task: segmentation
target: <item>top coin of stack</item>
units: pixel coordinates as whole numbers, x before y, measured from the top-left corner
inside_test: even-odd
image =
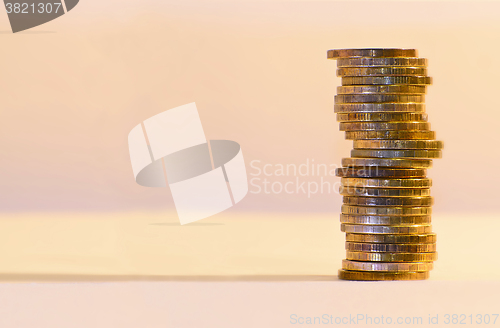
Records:
[[[401,280],[426,279],[436,257],[436,235],[431,232],[431,206],[434,200],[430,196],[431,179],[426,178],[426,169],[432,166],[432,159],[441,157],[442,142],[435,140],[435,133],[430,129],[424,103],[426,88],[433,80],[427,76],[427,59],[417,57],[416,49],[342,49],[328,51],[326,57],[337,60],[337,76],[342,77],[342,85],[338,87],[335,99],[335,110],[341,131],[345,131],[346,139],[353,140],[354,148],[351,152],[351,158],[342,159],[342,167],[335,173],[343,179],[340,191],[344,198],[341,217],[341,230],[346,232],[346,243],[347,257],[339,271],[339,278],[350,280]]]

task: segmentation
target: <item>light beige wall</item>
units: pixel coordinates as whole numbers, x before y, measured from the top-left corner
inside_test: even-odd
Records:
[[[419,49],[421,56],[429,58],[429,74],[435,79],[427,98],[429,119],[439,138],[445,142],[444,158],[436,161],[429,173],[434,180],[435,211],[496,211],[500,156],[498,151],[500,110],[498,105],[500,40],[499,3],[409,2],[366,3],[354,2],[220,2],[208,5],[203,2],[117,1],[84,0],[65,17],[24,33],[10,35],[6,14],[0,14],[1,47],[0,58],[0,211],[59,211],[154,209],[174,208],[168,189],[149,189],[135,185],[128,156],[127,135],[130,129],[143,120],[164,110],[193,101],[197,103],[207,138],[236,140],[241,144],[249,173],[253,172],[249,164],[253,160],[274,164],[303,163],[308,159],[321,163],[340,163],[340,158],[348,156],[351,143],[344,141],[333,112],[333,96],[340,81],[335,75],[335,62],[326,60],[326,49],[350,47],[413,47]],[[341,200],[338,195],[270,194],[250,194],[232,210],[283,211],[338,211]],[[271,177],[272,181],[287,181],[296,177]],[[332,183],[339,181],[334,177],[326,177]]]

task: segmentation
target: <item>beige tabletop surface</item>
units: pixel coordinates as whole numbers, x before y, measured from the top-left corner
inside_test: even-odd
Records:
[[[219,327],[269,327],[334,326],[336,320],[346,327],[388,326],[370,322],[390,319],[392,323],[410,327],[449,327],[454,314],[464,319],[468,326],[485,326],[477,320],[493,320],[500,311],[500,283],[497,238],[500,222],[495,216],[434,215],[433,226],[438,236],[439,258],[429,280],[410,282],[351,282],[338,280],[336,274],[344,254],[344,236],[340,231],[337,215],[237,214],[227,212],[190,225],[180,226],[173,213],[137,213],[17,215],[3,215],[0,225],[0,327]]]
[[[4,281],[139,280],[196,280],[213,279],[334,280],[344,255],[344,235],[340,230],[338,214],[237,213],[229,211],[207,219],[183,226],[179,224],[174,212],[138,213],[36,214],[3,214],[0,223],[0,280]],[[433,217],[433,230],[438,236],[438,260],[431,274],[431,280],[500,280],[500,262],[498,258],[498,232],[500,228],[499,217],[483,215],[435,215]]]

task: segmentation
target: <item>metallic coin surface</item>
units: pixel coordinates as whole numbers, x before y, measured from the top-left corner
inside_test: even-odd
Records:
[[[423,67],[409,67],[393,66],[395,67],[387,66],[383,66],[379,67],[344,67],[337,69],[337,76],[341,77],[352,76],[397,76],[401,75],[406,76],[410,75],[423,76],[427,76],[427,69]]]
[[[426,159],[403,159],[395,158],[391,159],[379,158],[342,158],[342,165],[345,167],[364,167],[375,166],[386,167],[409,168],[428,168],[432,167],[432,160]]]
[[[441,158],[441,150],[391,150],[369,149],[354,149],[350,151],[352,157],[371,158]]]
[[[413,95],[391,94],[350,94],[346,95],[338,95],[334,96],[335,104],[350,103],[421,103],[425,102],[425,95]]]
[[[371,225],[363,225],[347,224],[341,223],[341,231],[346,233],[373,234],[423,234],[432,232],[432,225],[411,225],[393,226]]]
[[[429,278],[429,271],[417,272],[379,272],[361,271],[339,270],[338,275],[339,279],[343,280],[366,281],[389,281],[412,280],[424,280]]]
[[[334,112],[338,113],[347,112],[425,112],[425,104],[421,103],[346,103],[342,104],[334,104]]]
[[[430,123],[424,122],[340,122],[339,127],[340,131],[361,131],[363,132],[373,130],[379,132],[379,130],[405,130],[424,131],[428,131],[430,128]]]
[[[433,202],[433,197],[371,197],[349,196],[343,196],[343,203],[347,205],[362,206],[411,206],[415,207],[426,206],[432,206]]]
[[[432,183],[431,179],[427,178],[410,178],[402,179],[394,178],[390,179],[378,178],[341,178],[341,182],[342,186],[357,187],[369,187],[396,188],[427,188],[431,187]]]
[[[337,94],[426,94],[426,85],[362,85],[360,86],[337,86]]]
[[[399,215],[430,215],[432,212],[432,208],[428,206],[419,206],[421,207],[413,206],[415,207],[409,206],[405,207],[401,206],[359,206],[353,205],[343,204],[341,208],[341,212],[345,214],[362,215]]]
[[[406,169],[394,168],[383,168],[376,166],[368,166],[366,167],[344,167],[336,169],[336,176],[343,177],[399,177],[403,178],[414,177],[426,177],[426,169],[416,169],[410,168]]]
[[[431,179],[427,178],[427,168],[431,167],[433,158],[440,158],[443,142],[436,140],[436,134],[431,129],[425,109],[425,96],[428,85],[432,84],[432,78],[427,75],[427,59],[417,57],[416,49],[374,49],[341,49],[328,51],[328,58],[337,60],[337,76],[341,77],[341,86],[337,87],[337,94],[334,98],[334,111],[341,131],[345,131],[345,138],[354,142],[351,157],[342,159],[342,167],[335,170],[337,176],[341,177],[339,192],[343,197],[340,219],[342,231],[346,233],[346,257],[339,272],[339,279],[367,281],[372,280],[408,280],[427,279],[433,266],[432,261],[437,260],[436,235],[432,233],[431,218],[433,199],[430,195]]]
[[[350,260],[361,261],[369,261],[392,262],[431,262],[437,260],[437,252],[423,253],[401,253],[365,252],[346,251],[346,259]]]
[[[405,188],[370,188],[362,187],[358,188],[354,187],[349,187],[339,186],[339,193],[344,196],[354,196],[377,197],[425,197],[430,196],[430,189],[425,189],[417,188],[419,189]]]
[[[404,253],[419,253],[424,252],[424,253],[436,251],[436,244],[407,244],[394,244],[372,243],[366,243],[346,242],[345,249],[350,251],[371,252],[381,252]]]
[[[327,58],[330,59],[342,58],[365,57],[417,57],[417,49],[409,49],[387,48],[374,48],[370,49],[366,48],[367,49],[335,49],[327,51]]]
[[[427,85],[432,84],[432,78],[427,76],[378,76],[364,77],[356,76],[354,77],[343,77],[341,81],[342,85],[401,85]]]
[[[368,140],[391,139],[416,140],[430,140],[435,139],[435,131],[401,131],[403,130],[396,131],[392,130],[380,131],[373,130],[375,131],[345,131],[345,138],[351,140]]]
[[[346,241],[354,242],[373,243],[394,243],[398,244],[409,243],[436,243],[437,238],[436,234],[432,233],[418,234],[373,234],[351,233],[346,233]]]
[[[407,121],[427,121],[428,115],[424,113],[410,113],[406,112],[400,113],[378,112],[371,113],[359,112],[352,113],[337,113],[337,122],[362,121],[368,121],[375,122],[379,121],[384,122],[398,121],[402,122]]]
[[[379,139],[377,140],[356,140],[353,142],[354,148],[359,149],[420,149],[443,149],[443,142],[434,140],[385,140]]]
[[[346,260],[342,260],[342,269],[346,270],[363,271],[371,271],[394,272],[418,272],[429,271],[433,269],[433,262],[415,262],[405,263],[397,262],[393,263],[389,262],[365,262]]]
[[[427,59],[423,58],[411,57],[399,57],[373,58],[339,58],[337,61],[337,67],[358,67],[369,66],[367,67],[376,66],[398,66],[419,67],[423,67],[427,66]]]
[[[352,224],[375,225],[429,225],[431,222],[431,216],[427,215],[411,216],[390,216],[368,215],[358,215],[340,214],[340,222],[343,223]]]

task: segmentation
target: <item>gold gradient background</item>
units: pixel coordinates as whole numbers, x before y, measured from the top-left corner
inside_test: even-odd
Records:
[[[143,188],[134,182],[128,153],[127,136],[134,125],[166,109],[196,101],[207,139],[233,139],[241,144],[249,175],[252,159],[271,164],[301,164],[311,158],[317,163],[337,163],[349,154],[351,143],[343,139],[333,112],[333,97],[341,80],[335,76],[336,63],[326,59],[326,49],[358,47],[392,47],[417,48],[421,57],[429,58],[429,74],[434,80],[425,100],[432,128],[445,143],[443,158],[436,161],[432,169],[435,224],[445,256],[436,263],[436,276],[447,279],[465,257],[478,260],[474,250],[493,247],[494,235],[486,240],[479,235],[460,241],[453,238],[476,229],[489,235],[498,226],[498,190],[500,184],[499,125],[500,42],[499,2],[291,2],[113,1],[83,0],[73,11],[54,21],[23,33],[11,34],[6,13],[0,14],[1,48],[0,59],[0,273],[7,279],[36,279],[30,275],[133,275],[298,274],[335,274],[342,258],[343,240],[337,219],[342,197],[332,193],[308,197],[303,194],[249,194],[241,203],[224,213],[191,226],[179,227],[169,189]],[[498,278],[497,264],[489,262],[490,277]],[[473,278],[479,275],[473,269],[462,271],[461,277]],[[274,181],[289,181],[289,177],[273,177]],[[336,177],[326,177],[334,184]]]

